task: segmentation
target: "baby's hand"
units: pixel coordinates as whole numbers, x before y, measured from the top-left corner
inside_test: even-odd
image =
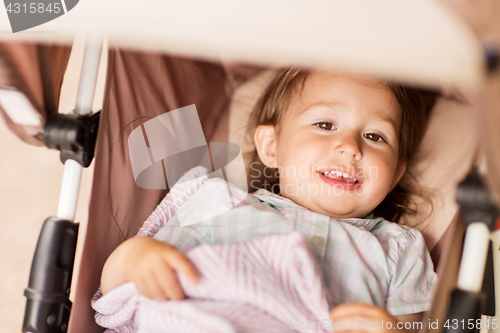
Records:
[[[198,274],[196,269],[189,259],[181,252],[171,245],[146,237],[136,238],[136,243],[125,263],[125,270],[130,281],[134,282],[138,290],[145,296],[152,299],[156,299],[165,300],[170,299],[179,300],[185,298],[183,290],[175,274],[176,270],[182,272],[194,283],[198,283]]]
[[[129,239],[120,245],[110,256],[104,266],[101,278],[101,287],[104,294],[124,283],[130,281],[134,282],[138,290],[145,296],[149,298],[163,300],[172,299],[179,300],[185,297],[184,293],[174,272],[179,271],[185,274],[194,283],[198,283],[198,273],[195,267],[189,259],[181,252],[171,245],[164,243],[148,237],[137,237]]]
[[[330,319],[333,321],[334,333],[351,332],[379,332],[383,331],[400,332],[408,332],[403,329],[398,329],[398,321],[384,309],[376,306],[360,303],[345,303],[333,308],[330,312]],[[400,323],[400,327],[404,327],[405,326]]]

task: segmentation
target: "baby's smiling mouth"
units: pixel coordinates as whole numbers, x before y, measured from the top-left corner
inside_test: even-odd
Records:
[[[360,182],[355,178],[351,175],[347,173],[344,173],[338,170],[334,170],[330,171],[318,171],[319,174],[327,178],[329,178],[338,181],[343,181],[347,183],[355,183],[359,184]]]

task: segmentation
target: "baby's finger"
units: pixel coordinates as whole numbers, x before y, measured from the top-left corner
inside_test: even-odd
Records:
[[[337,319],[332,319],[331,328],[333,328],[333,332],[338,333],[345,333],[349,332],[350,333],[357,332],[361,333],[370,332],[378,327],[378,331],[380,331],[380,325],[375,323],[381,320],[375,319],[363,319],[359,317],[353,316],[352,317],[348,316],[349,317],[345,317]],[[373,325],[375,324],[375,328]]]
[[[356,316],[362,313],[366,317],[379,317],[386,313],[382,308],[372,305],[361,303],[345,303],[340,305],[339,305],[334,308],[330,311],[330,317],[335,318],[340,318],[345,317]]]
[[[175,253],[170,254],[169,256],[165,256],[165,258],[170,265],[174,270],[178,270],[183,273],[194,283],[198,283],[199,279],[199,273],[194,265],[185,255],[178,251],[174,249]]]
[[[172,298],[172,297],[168,289],[167,279],[169,274],[171,274],[171,269],[166,265],[159,264],[151,272],[150,284],[155,286],[159,299],[163,300],[167,300]]]
[[[162,270],[156,271],[158,283],[161,287],[164,292],[168,295],[168,298],[175,300],[181,300],[185,298],[184,292],[177,278],[173,269],[167,266]]]
[[[166,300],[173,299],[173,296],[165,282],[166,279],[168,279],[168,272],[166,273],[160,273],[156,270],[152,272],[152,276],[150,280],[150,287],[152,291],[153,289],[154,294],[154,298],[160,300]]]
[[[164,300],[168,298],[166,294],[158,287],[158,283],[154,277],[151,277],[147,278],[143,278],[136,282],[136,286],[137,288],[141,294],[150,299],[155,299]]]

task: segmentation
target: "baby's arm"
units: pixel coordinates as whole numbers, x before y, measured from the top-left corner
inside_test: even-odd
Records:
[[[181,271],[195,283],[197,279],[197,271],[190,261],[179,251],[167,244],[148,237],[137,237],[129,239],[116,248],[105,263],[101,277],[101,290],[104,294],[126,282],[132,281],[143,295],[150,298],[165,299],[182,299],[184,295],[174,274],[175,269]],[[176,212],[182,206],[196,193],[207,180],[208,169],[198,166],[191,169],[182,176],[149,217],[138,232],[138,236],[154,236]]]
[[[335,323],[345,323],[344,325],[338,324],[335,328],[335,333],[350,332],[379,332],[383,331],[392,332],[417,332],[418,322],[421,322],[424,313],[418,313],[393,317],[384,309],[376,306],[360,303],[345,303],[333,308],[330,312],[330,319]],[[415,330],[409,329],[404,329],[406,323],[410,323],[405,327],[412,327],[416,328]],[[402,329],[398,329],[398,321],[401,328]]]
[[[184,299],[184,293],[178,281],[174,271],[178,270],[184,273],[192,282],[197,283],[198,279],[198,274],[196,268],[186,256],[171,245],[161,242],[149,237],[136,237],[127,240],[118,247],[115,250],[108,258],[104,266],[101,278],[101,287],[103,295],[115,288],[129,281],[134,282],[138,290],[145,296],[152,299],[158,299],[162,300],[171,299]]]

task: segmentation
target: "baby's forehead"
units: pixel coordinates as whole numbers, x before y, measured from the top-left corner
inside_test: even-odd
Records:
[[[305,107],[311,104],[322,102],[326,103],[331,102],[340,102],[349,100],[354,101],[369,100],[384,107],[399,109],[399,104],[394,94],[385,81],[372,75],[356,74],[341,72],[322,70],[316,70],[308,73],[301,85],[295,86],[294,93],[291,94],[291,98],[289,106],[301,107]]]
[[[389,87],[384,80],[373,75],[356,73],[352,73],[328,70],[314,70],[309,73],[304,83],[303,89],[307,89],[318,85],[323,83],[342,82],[351,82],[355,83],[372,88],[390,91]]]

